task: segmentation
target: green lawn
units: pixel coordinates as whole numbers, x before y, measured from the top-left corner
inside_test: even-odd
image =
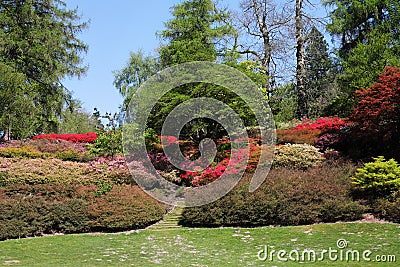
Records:
[[[360,262],[330,261],[327,253],[324,261],[298,263],[291,261],[285,262],[277,261],[275,253],[273,261],[260,261],[256,254],[267,245],[269,250],[287,250],[285,251],[312,249],[316,251],[318,259],[322,250],[337,249],[337,239],[345,239],[348,243],[347,249],[340,250],[345,253],[350,249],[360,251],[371,250],[370,260],[374,260],[376,255],[395,255],[400,263],[400,225],[396,224],[362,223],[338,223],[336,224],[321,224],[309,226],[291,227],[236,228],[202,229],[185,228],[166,230],[144,230],[127,234],[91,234],[54,236],[4,241],[0,243],[0,265],[11,266],[182,266],[311,266],[399,266],[399,263],[389,263],[365,262],[361,258]]]

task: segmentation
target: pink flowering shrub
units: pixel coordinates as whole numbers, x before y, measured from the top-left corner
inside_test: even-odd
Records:
[[[96,133],[92,132],[87,132],[89,133],[81,134],[41,134],[32,138],[35,140],[38,139],[57,139],[64,140],[76,143],[94,143],[94,142],[97,138],[97,137]]]

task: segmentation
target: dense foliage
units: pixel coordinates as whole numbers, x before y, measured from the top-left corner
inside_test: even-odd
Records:
[[[331,21],[327,26],[327,30],[340,40],[340,45],[338,54],[342,70],[339,76],[339,83],[343,94],[336,102],[337,107],[336,112],[342,112],[347,114],[351,111],[355,101],[354,92],[361,88],[366,88],[372,85],[386,66],[400,66],[400,34],[399,30],[400,18],[399,14],[400,2],[397,0],[393,1],[379,0],[369,0],[365,1],[355,0],[336,1],[326,0],[325,3],[333,8],[330,14]]]
[[[56,132],[62,110],[67,101],[71,98],[70,93],[61,83],[62,79],[68,76],[80,76],[85,73],[87,67],[82,65],[82,59],[81,55],[87,51],[88,47],[77,37],[80,32],[87,27],[87,23],[81,23],[77,10],[68,10],[65,3],[61,0],[17,1],[0,1],[0,93],[3,99],[3,103],[0,107],[0,129],[5,132],[5,138],[25,138],[39,132]]]
[[[273,167],[282,167],[290,169],[294,168],[296,169],[300,169],[304,170],[309,168],[318,166],[324,159],[322,153],[320,153],[316,147],[306,144],[285,144],[287,145],[278,146],[275,150],[275,154],[273,162]]]
[[[161,219],[166,207],[157,202],[136,186],[124,185],[116,186],[104,191],[104,186],[98,185],[67,184],[47,183],[48,184],[34,185],[14,184],[0,188],[0,240],[58,233],[79,233],[91,231],[105,231],[109,232],[130,229],[142,228]]]
[[[379,81],[375,83],[370,87],[356,91],[356,94],[359,100],[349,119],[356,124],[352,136],[358,141],[357,144],[360,150],[366,151],[370,154],[374,153],[394,157],[400,157],[399,153],[394,149],[400,145],[400,115],[399,111],[400,101],[400,68],[394,67],[387,67],[384,73],[379,76]]]
[[[351,182],[348,177],[353,171],[353,167],[348,164],[333,166],[325,165],[318,168],[314,168],[306,172],[299,170],[292,170],[281,168],[271,170],[264,184],[252,194],[248,192],[248,182],[243,182],[227,195],[213,203],[199,207],[185,208],[181,224],[187,226],[208,227],[231,226],[283,225],[297,225],[321,222],[334,222],[340,220],[352,220],[361,218],[365,208],[357,202],[352,201],[350,196]]]

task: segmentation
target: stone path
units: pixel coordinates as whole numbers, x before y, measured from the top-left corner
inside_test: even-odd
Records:
[[[148,227],[147,228],[147,229],[152,230],[160,230],[173,229],[177,229],[181,228],[181,226],[177,224],[181,218],[182,212],[183,212],[183,208],[181,207],[175,206],[170,212],[166,214],[162,220]]]

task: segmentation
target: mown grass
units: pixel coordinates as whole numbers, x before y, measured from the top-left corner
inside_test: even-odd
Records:
[[[0,241],[0,264],[6,266],[300,266],[398,266],[400,259],[400,225],[396,224],[362,223],[338,223],[336,224],[320,224],[308,226],[288,227],[232,228],[203,229],[187,228],[167,230],[145,230],[128,233],[114,234],[92,234],[53,236],[25,239]],[[331,261],[327,258],[323,261],[298,263],[290,261],[286,262],[277,261],[276,257],[272,260],[260,261],[256,254],[267,245],[269,249],[290,251],[296,249],[301,251],[305,249],[312,249],[318,252],[328,248],[337,249],[336,243],[338,239],[344,239],[348,241],[348,247],[342,251],[349,249],[363,251],[367,249],[373,251],[369,258],[374,259],[376,255],[395,255],[397,262],[390,263],[366,262],[362,260],[359,262]]]

